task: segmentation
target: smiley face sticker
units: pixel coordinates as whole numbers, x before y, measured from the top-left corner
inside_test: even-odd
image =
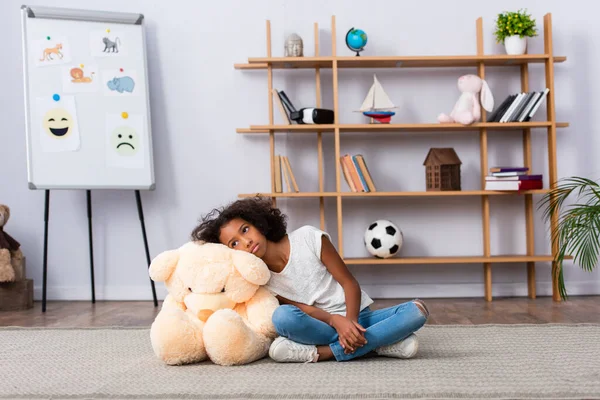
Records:
[[[53,138],[62,139],[66,139],[72,131],[74,121],[72,116],[65,108],[54,108],[47,111],[43,118],[43,126],[46,132]]]
[[[54,94],[53,96],[41,97],[37,99],[37,111],[40,135],[39,136],[42,151],[50,152],[78,151],[80,147],[80,139],[78,123],[75,100],[73,96],[65,96],[61,94]]]
[[[111,138],[111,144],[112,148],[116,151],[116,153],[122,156],[131,156],[137,153],[140,145],[139,140],[139,136],[137,132],[132,127],[128,126],[119,126],[112,131]]]

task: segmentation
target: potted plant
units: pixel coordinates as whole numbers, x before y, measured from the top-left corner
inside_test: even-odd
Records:
[[[557,227],[551,233],[551,238],[553,245],[557,245],[558,250],[552,270],[552,276],[558,275],[559,292],[562,299],[566,299],[567,295],[564,283],[562,264],[567,255],[572,255],[574,262],[580,265],[585,271],[592,272],[598,261],[600,250],[600,185],[595,181],[581,177],[571,177],[560,180],[557,185],[544,195],[540,200],[540,207],[544,208],[543,212],[544,220],[548,221],[552,218],[558,218]],[[577,201],[562,210],[563,205],[568,196],[573,193],[577,195]]]
[[[526,54],[527,45],[527,37],[533,37],[538,35],[535,19],[534,19],[522,9],[516,12],[505,12],[498,15],[496,22],[496,29],[495,34],[497,43],[504,43],[507,54],[516,55]]]

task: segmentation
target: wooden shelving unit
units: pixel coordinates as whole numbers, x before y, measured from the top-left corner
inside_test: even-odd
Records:
[[[480,141],[480,169],[482,190],[488,170],[488,135],[496,131],[511,130],[522,131],[524,166],[531,167],[532,154],[531,141],[532,131],[546,131],[548,142],[548,179],[552,188],[557,181],[556,140],[557,128],[568,127],[568,123],[555,121],[554,64],[566,61],[566,57],[553,55],[551,14],[547,13],[543,19],[544,54],[508,55],[485,55],[483,47],[483,22],[481,17],[476,20],[477,55],[422,56],[337,56],[335,15],[331,19],[331,56],[319,56],[318,24],[314,23],[315,57],[272,57],[270,20],[266,22],[267,57],[249,57],[247,63],[233,65],[240,70],[267,70],[269,119],[267,125],[252,125],[248,128],[237,129],[238,134],[269,134],[270,141],[271,192],[239,194],[240,197],[260,196],[271,197],[275,203],[278,198],[318,198],[320,203],[320,229],[325,229],[324,198],[335,198],[337,207],[338,251],[348,265],[457,264],[483,264],[485,300],[492,301],[492,263],[527,263],[528,296],[535,299],[535,262],[554,262],[558,249],[554,244],[550,255],[535,255],[534,247],[533,195],[549,193],[547,189],[512,192],[479,190],[431,192],[424,191],[404,192],[344,192],[341,187],[342,175],[340,164],[340,141],[342,133],[379,132],[390,134],[424,134],[428,132],[478,132]],[[529,91],[529,64],[543,64],[545,69],[545,82],[549,92],[546,99],[547,119],[543,121],[516,123],[495,123],[481,122],[470,125],[430,123],[416,124],[344,124],[339,121],[338,86],[339,69],[356,68],[407,68],[472,67],[477,68],[477,75],[485,79],[485,66],[500,66],[515,67],[520,70],[521,91]],[[343,240],[342,199],[353,197],[442,197],[447,196],[479,196],[481,200],[482,224],[482,254],[478,256],[426,257],[397,257],[386,259],[344,257]],[[334,123],[329,125],[274,125],[274,111],[272,94],[274,69],[315,69],[316,107],[321,107],[321,69],[328,69],[332,71]],[[277,134],[317,134],[319,188],[317,192],[275,193],[275,136]],[[490,196],[515,196],[524,198],[526,239],[526,255],[491,255],[490,250]],[[324,192],[323,147],[323,134],[334,134],[335,170],[336,188],[334,192]],[[553,301],[561,301],[558,289],[558,273],[552,277]],[[558,221],[556,217],[550,221],[553,229],[557,226]],[[481,121],[486,121],[486,111],[481,109]]]

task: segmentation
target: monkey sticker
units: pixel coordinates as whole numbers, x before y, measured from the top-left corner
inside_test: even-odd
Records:
[[[72,64],[62,67],[62,75],[63,91],[68,93],[85,92],[97,92],[100,90],[99,85],[99,76],[97,66],[80,63],[82,64]]]
[[[32,40],[30,47],[30,55],[36,66],[47,66],[70,63],[71,62],[70,46],[66,37],[49,34]]]
[[[113,29],[111,28],[107,28],[104,30],[92,31],[90,34],[90,41],[91,55],[97,57],[118,57],[127,55],[127,35],[123,32],[122,28]]]

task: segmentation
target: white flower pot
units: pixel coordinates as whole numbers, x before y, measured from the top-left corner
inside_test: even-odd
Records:
[[[527,43],[527,37],[522,37],[522,38],[518,35],[513,35],[505,38],[504,42],[506,53],[512,55],[521,55],[526,53]]]

